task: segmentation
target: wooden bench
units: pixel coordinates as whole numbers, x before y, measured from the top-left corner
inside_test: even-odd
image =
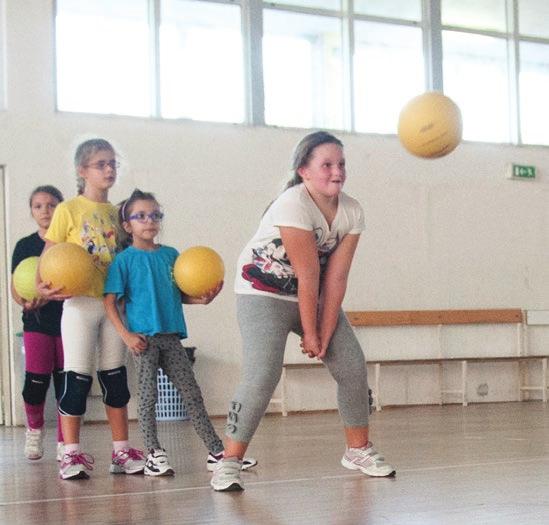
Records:
[[[519,374],[518,400],[523,400],[523,392],[540,391],[543,401],[547,402],[547,362],[549,355],[525,355],[523,331],[525,324],[525,317],[521,309],[480,309],[476,310],[434,310],[412,311],[356,311],[346,312],[352,327],[368,327],[434,325],[438,327],[438,356],[433,358],[391,359],[369,360],[368,365],[374,368],[374,381],[372,386],[375,408],[379,411],[383,407],[380,394],[381,370],[382,366],[400,366],[415,365],[438,366],[439,387],[440,395],[439,403],[443,404],[446,395],[459,395],[462,405],[467,407],[467,378],[468,364],[496,362],[513,362],[518,364]],[[469,324],[516,324],[516,354],[507,356],[490,356],[452,357],[444,355],[441,342],[442,326],[447,325],[466,325]],[[304,363],[284,363],[280,383],[280,397],[271,399],[271,402],[280,404],[283,416],[287,415],[287,374],[291,370],[324,368],[324,364],[317,360]],[[454,390],[443,389],[443,364],[456,363],[461,365],[461,388]],[[522,368],[523,364],[537,361],[541,364],[541,383],[536,385],[526,384],[526,375]],[[545,324],[538,322],[531,324]]]

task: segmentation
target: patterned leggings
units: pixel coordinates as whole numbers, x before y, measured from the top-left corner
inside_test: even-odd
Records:
[[[195,430],[210,452],[217,454],[223,450],[223,444],[213,427],[211,423],[204,404],[200,388],[196,381],[190,360],[182,346],[177,334],[158,334],[147,338],[148,345],[146,351],[133,356],[138,376],[139,394],[138,417],[146,449],[161,448],[158,438],[155,407],[158,395],[157,390],[157,374],[158,368],[162,368],[165,374],[181,394],[185,407],[191,418]]]

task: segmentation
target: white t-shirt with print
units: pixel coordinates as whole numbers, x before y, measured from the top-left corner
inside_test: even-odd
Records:
[[[346,234],[360,234],[364,229],[364,214],[361,206],[356,200],[344,193],[340,193],[337,212],[331,227],[309,194],[304,184],[299,184],[283,192],[272,204],[263,217],[256,233],[241,253],[238,261],[234,292],[241,294],[265,295],[291,301],[297,301],[297,280],[282,243],[279,227],[292,227],[314,232],[315,236],[321,270],[321,276],[331,253],[335,250]]]

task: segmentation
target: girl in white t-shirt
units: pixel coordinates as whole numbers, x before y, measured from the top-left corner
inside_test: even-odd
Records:
[[[394,475],[395,471],[373,447],[368,438],[369,401],[366,365],[362,350],[341,308],[346,289],[348,274],[360,235],[364,228],[364,216],[360,203],[341,191],[346,178],[344,153],[341,141],[329,133],[321,131],[306,135],[295,149],[292,169],[294,174],[283,193],[267,209],[254,236],[241,253],[235,287],[237,295],[237,314],[243,341],[243,377],[230,406],[226,430],[225,457],[217,466],[211,484],[216,491],[243,490],[240,474],[243,456],[266,409],[280,378],[287,337],[291,331],[300,335],[303,354],[323,361],[338,384],[338,406],[344,425],[347,448],[341,462],[344,467],[378,477]]]

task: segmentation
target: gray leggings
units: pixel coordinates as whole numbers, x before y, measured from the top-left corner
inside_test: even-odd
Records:
[[[267,407],[281,376],[286,341],[289,333],[302,334],[298,303],[263,296],[238,294],[237,299],[237,315],[243,342],[243,369],[241,382],[230,405],[225,434],[234,441],[249,443]],[[337,398],[339,411],[345,427],[360,427],[368,425],[369,403],[366,362],[359,343],[342,310],[324,361],[330,373],[337,383]]]
[[[212,426],[205,407],[200,388],[196,381],[190,362],[177,334],[159,334],[147,338],[148,345],[145,352],[133,356],[138,375],[139,393],[138,418],[146,449],[161,448],[158,440],[155,405],[157,401],[157,374],[158,368],[162,368],[165,374],[181,394],[185,407],[191,418],[195,430],[210,452],[217,454],[223,450],[223,444]]]

